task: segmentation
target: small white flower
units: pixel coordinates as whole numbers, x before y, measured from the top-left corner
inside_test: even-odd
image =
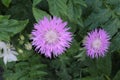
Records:
[[[7,47],[5,43],[1,41],[0,42],[0,57],[3,57],[3,53],[5,53],[7,51],[6,48]]]
[[[18,55],[18,54],[15,50],[14,52],[15,48],[8,43],[7,45],[5,42],[0,41],[0,57],[3,57],[4,64],[7,64],[7,62],[17,61],[17,59],[16,55]]]

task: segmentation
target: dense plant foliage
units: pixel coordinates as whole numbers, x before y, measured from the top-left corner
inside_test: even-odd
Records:
[[[3,58],[0,58],[1,73],[0,73],[3,80],[120,80],[120,0],[0,0],[0,41],[4,41],[5,43],[9,43],[13,45],[14,46],[17,53],[18,53],[17,58],[18,60],[14,62],[9,62],[6,64],[4,64]],[[37,52],[31,44],[31,32],[33,28],[33,25],[43,18],[44,16],[49,17],[47,18],[55,16],[59,17],[64,21],[68,22],[68,27],[70,27],[70,32],[72,32],[73,36],[73,40],[71,44],[71,47],[64,52],[64,54],[54,58],[47,58],[43,55]],[[108,50],[108,51],[104,57],[101,57],[92,59],[88,56],[86,56],[86,51],[84,48],[83,44],[85,37],[89,31],[93,30],[96,28],[101,28],[105,30],[109,33],[110,37],[110,46]]]

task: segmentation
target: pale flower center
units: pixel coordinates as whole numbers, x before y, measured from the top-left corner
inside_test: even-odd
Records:
[[[93,48],[98,49],[101,47],[101,40],[99,39],[95,39],[97,40],[94,40],[92,44]]]
[[[45,36],[45,40],[49,43],[53,43],[54,42],[58,39],[58,35],[57,32],[56,32],[52,30],[48,30],[50,31],[46,32]]]

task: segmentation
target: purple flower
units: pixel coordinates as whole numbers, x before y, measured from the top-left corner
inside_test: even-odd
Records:
[[[54,17],[49,19],[45,17],[44,18],[44,19],[39,21],[39,22],[34,25],[34,30],[32,32],[32,45],[36,47],[35,50],[36,50],[40,53],[45,55],[47,57],[51,58],[53,54],[54,57],[62,54],[67,49],[65,48],[69,48],[72,41],[72,33],[67,31],[70,29],[66,27],[67,23],[68,22],[64,22],[60,19],[62,18],[58,18],[54,16]]]
[[[89,34],[88,32],[88,36],[86,36],[84,43],[84,45],[87,51],[87,55],[91,57],[92,58],[97,58],[101,56],[101,57],[105,56],[105,54],[107,51],[110,44],[109,39],[110,41],[110,37],[106,31],[102,29],[95,29],[95,30],[90,32]]]

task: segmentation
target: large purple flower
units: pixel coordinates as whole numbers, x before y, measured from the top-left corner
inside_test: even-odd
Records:
[[[88,32],[88,36],[85,38],[84,45],[87,51],[87,55],[91,57],[92,58],[98,58],[99,56],[103,57],[107,51],[110,44],[109,39],[110,41],[110,38],[108,34],[105,30],[101,29],[95,29],[95,30],[90,32],[89,34]]]
[[[69,48],[72,40],[72,33],[67,31],[70,29],[66,27],[67,23],[68,22],[64,22],[60,19],[62,18],[58,18],[54,16],[54,17],[49,19],[45,17],[44,18],[44,19],[39,21],[39,22],[34,25],[34,30],[32,32],[32,46],[33,44],[36,48],[34,49],[36,50],[40,53],[45,55],[47,57],[51,58],[53,54],[54,57],[62,54],[66,49],[67,48]]]

